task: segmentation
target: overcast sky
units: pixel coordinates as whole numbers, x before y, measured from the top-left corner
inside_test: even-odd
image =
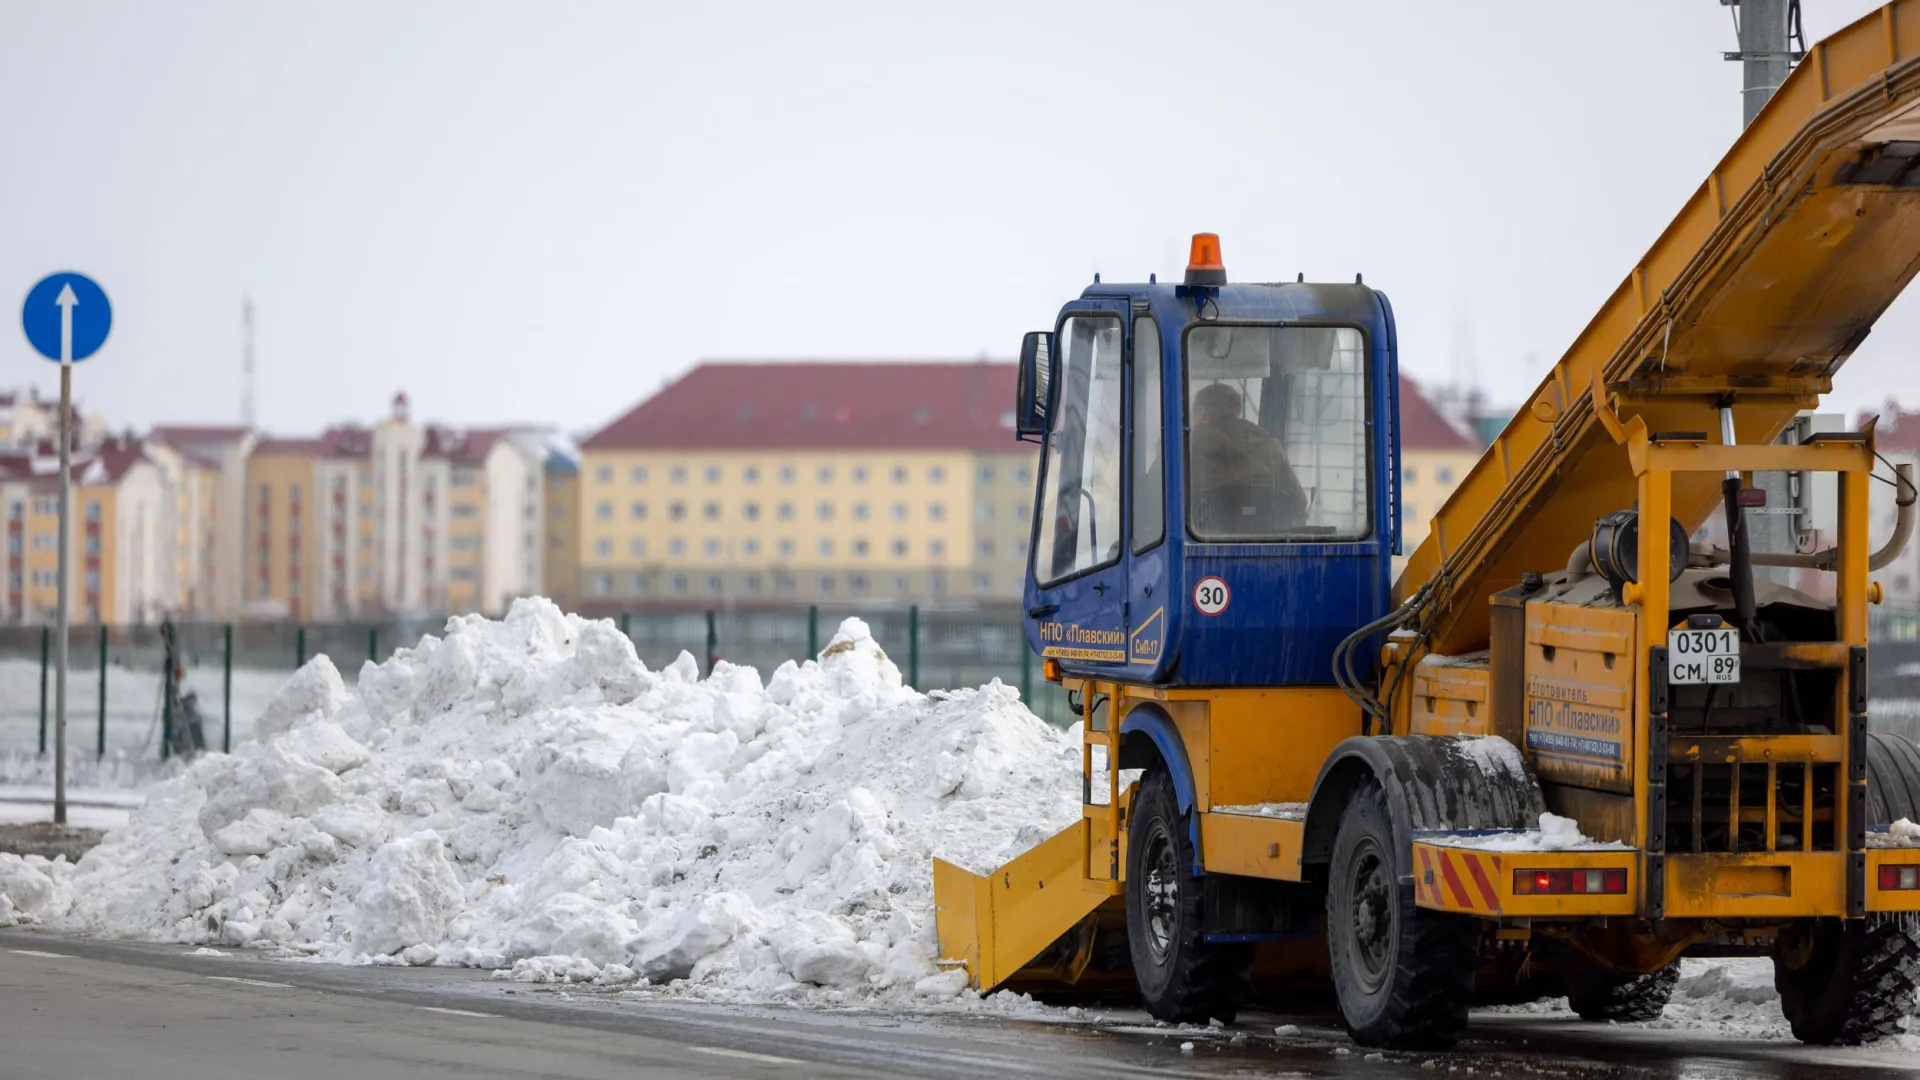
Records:
[[[241,295],[258,305],[259,422],[277,433],[374,416],[404,387],[420,415],[462,423],[547,419],[575,430],[599,425],[701,358],[1003,358],[1099,272],[1112,281],[1179,272],[1192,231],[1217,230],[1236,280],[1367,278],[1395,301],[1404,370],[1433,382],[1468,376],[1508,402],[1536,383],[1739,132],[1739,75],[1730,13],[1716,0],[1299,0],[1201,4],[893,3],[55,3],[0,1],[0,294],[62,267],[92,273],[112,295],[117,321],[106,350],[76,373],[77,394],[117,426],[238,419]],[[1920,301],[1898,305],[1843,374],[1835,400],[1850,407],[1920,392],[1909,352]],[[17,330],[0,337],[0,386],[57,385]],[[1874,8],[1867,0],[1804,0],[1810,39]]]

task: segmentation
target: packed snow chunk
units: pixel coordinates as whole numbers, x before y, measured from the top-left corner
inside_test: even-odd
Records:
[[[797,981],[830,986],[860,986],[877,959],[878,946],[859,942],[847,924],[815,912],[810,912],[767,935],[782,965]]]
[[[340,725],[331,721],[319,721],[294,729],[276,740],[288,754],[324,768],[336,774],[341,774],[368,762],[372,756],[368,749],[349,735]]]
[[[1503,831],[1479,835],[1434,837],[1431,841],[1449,846],[1494,852],[1548,852],[1630,850],[1625,844],[1605,843],[1586,837],[1575,820],[1550,813],[1542,813],[1537,829]]]
[[[602,620],[581,626],[568,671],[569,684],[577,689],[597,689],[608,704],[622,705],[631,702],[648,688],[652,678],[638,657],[631,640],[610,621]]]
[[[727,891],[704,895],[680,910],[677,915],[649,926],[640,933],[630,945],[635,962],[632,966],[651,980],[662,981],[689,977],[696,963],[716,952],[733,940],[736,934],[753,927],[757,913],[754,902],[742,893]]]
[[[54,894],[54,882],[47,874],[23,857],[9,853],[0,853],[0,897],[8,901],[7,917],[36,916],[46,909]]]
[[[333,718],[348,702],[349,696],[340,674],[328,657],[323,654],[315,657],[298,670],[272,699],[255,723],[255,738],[263,742],[305,724]]]
[[[584,837],[595,828],[609,825],[630,811],[631,801],[622,765],[623,749],[603,739],[560,748],[544,747],[530,756],[523,770],[536,814],[552,828],[567,835]]]
[[[353,943],[360,954],[387,955],[417,944],[439,942],[464,901],[461,883],[446,855],[441,836],[429,831],[385,844],[374,855],[365,885],[360,889],[353,908]]]
[[[1470,762],[1484,774],[1490,776],[1504,774],[1517,781],[1531,785],[1524,758],[1517,747],[1507,739],[1497,736],[1461,736],[1449,740],[1450,748],[1456,757]]]
[[[337,799],[341,790],[341,779],[324,767],[294,756],[285,746],[275,742],[247,758],[208,758],[205,774],[197,767],[194,775],[203,780],[207,795],[198,815],[198,824],[208,839],[255,808],[270,809],[289,817],[306,816]]]
[[[210,838],[215,848],[229,856],[267,855],[280,845],[287,835],[289,822],[286,816],[270,809],[255,808],[248,811],[245,817],[219,830]]]
[[[372,799],[362,796],[348,798],[315,811],[309,818],[314,827],[350,846],[364,848],[378,845],[387,839],[390,829],[387,814]]]

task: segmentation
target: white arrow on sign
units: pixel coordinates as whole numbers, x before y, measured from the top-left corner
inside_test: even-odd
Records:
[[[61,309],[61,364],[72,364],[73,321],[72,323],[73,308],[79,303],[70,285],[65,283],[55,302]]]

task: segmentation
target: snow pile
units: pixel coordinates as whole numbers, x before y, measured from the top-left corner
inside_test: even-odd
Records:
[[[270,945],[335,962],[484,965],[525,980],[688,980],[692,992],[767,998],[860,989],[953,997],[965,980],[935,967],[930,858],[936,855],[980,871],[995,866],[1077,818],[1078,735],[1046,727],[1004,686],[926,696],[906,687],[861,620],[847,620],[817,662],[782,665],[764,685],[755,670],[722,664],[704,681],[687,654],[661,672],[648,671],[613,624],[564,615],[547,600],[523,600],[501,622],[467,616],[360,675],[355,696],[324,656],[303,667],[258,718],[258,743],[206,758],[152,792],[145,807],[76,866],[0,857],[0,924],[25,919],[68,930],[211,945]]]
[[[1477,835],[1422,837],[1432,843],[1491,852],[1544,852],[1630,850],[1625,844],[1598,841],[1584,836],[1576,820],[1549,813],[1541,813],[1538,829],[1501,831]]]
[[[1878,828],[1869,830],[1868,837],[1868,846],[1896,848],[1920,847],[1920,824],[1902,817],[1882,829]]]

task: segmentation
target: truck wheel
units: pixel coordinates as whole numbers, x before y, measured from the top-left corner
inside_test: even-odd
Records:
[[[1172,781],[1165,769],[1155,769],[1143,778],[1130,820],[1127,848],[1126,909],[1129,947],[1136,980],[1150,1014],[1166,1022],[1233,1021],[1237,1009],[1236,994],[1247,980],[1252,958],[1252,947],[1241,944],[1208,944],[1203,938],[1202,881],[1191,872],[1196,859],[1188,815],[1180,813]]]
[[[1677,961],[1651,973],[1621,974],[1606,971],[1572,949],[1563,947],[1554,951],[1551,961],[1559,972],[1572,1010],[1584,1020],[1595,1022],[1630,1021],[1648,1021],[1660,1018],[1679,980],[1680,970]]]
[[[1798,921],[1783,928],[1774,945],[1775,981],[1783,1010],[1796,1038],[1806,1043],[1855,1045],[1898,1033],[1920,990],[1920,914],[1871,914],[1862,920],[1815,919]],[[1920,817],[1920,747],[1899,735],[1868,734],[1868,795],[1870,820],[1880,824]]]
[[[1478,960],[1479,924],[1470,917],[1417,909],[1411,889],[1399,886],[1404,853],[1398,852],[1384,795],[1377,782],[1362,783],[1344,810],[1333,847],[1326,900],[1328,948],[1336,994],[1347,1031],[1362,1045],[1405,1049],[1444,1047],[1456,1041],[1466,1026]]]

